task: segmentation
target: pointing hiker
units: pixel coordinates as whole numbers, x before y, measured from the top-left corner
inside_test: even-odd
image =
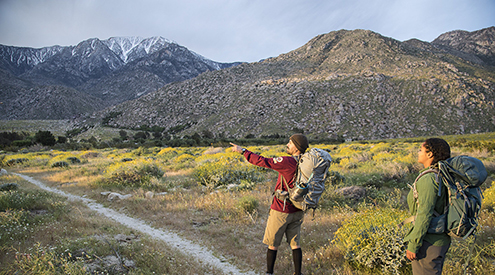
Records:
[[[440,183],[441,193],[438,197],[439,185],[436,180],[436,174],[430,169],[438,169],[438,162],[450,158],[450,147],[445,140],[437,138],[432,138],[426,140],[421,146],[418,156],[418,162],[424,166],[414,185],[408,195],[407,200],[411,214],[416,216],[413,227],[403,240],[408,242],[406,256],[412,263],[413,274],[441,274],[445,257],[451,242],[451,237],[446,233],[427,233],[430,223],[436,212],[440,215],[444,213],[447,200],[447,191],[444,185]]]
[[[273,274],[274,266],[277,254],[277,250],[281,243],[284,235],[292,250],[295,273],[295,275],[301,274],[302,260],[302,251],[300,245],[300,236],[301,226],[303,222],[304,212],[297,208],[287,199],[282,200],[274,196],[271,206],[263,240],[264,244],[268,245],[267,254],[267,274]],[[240,153],[252,164],[262,167],[269,168],[279,172],[275,190],[288,191],[284,185],[283,180],[292,189],[294,176],[296,172],[298,159],[305,152],[309,145],[308,140],[303,134],[295,134],[291,136],[287,145],[287,153],[292,156],[286,156],[271,158],[266,158],[253,153],[238,145],[231,143],[232,147],[232,151]]]

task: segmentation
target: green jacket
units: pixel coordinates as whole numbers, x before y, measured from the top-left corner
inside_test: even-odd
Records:
[[[404,240],[408,242],[408,250],[417,253],[425,240],[435,246],[444,246],[450,243],[451,238],[447,233],[435,234],[427,233],[428,228],[435,211],[440,214],[444,213],[445,204],[447,199],[447,188],[442,184],[441,197],[438,196],[438,184],[436,181],[436,173],[427,173],[420,178],[416,183],[416,188],[418,196],[418,204],[416,201],[413,192],[413,188],[409,193],[407,199],[408,204],[411,215],[416,215],[414,226],[406,236]],[[425,168],[422,172],[429,168]]]

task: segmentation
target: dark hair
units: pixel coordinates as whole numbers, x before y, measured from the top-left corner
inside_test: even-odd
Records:
[[[438,138],[431,138],[426,140],[423,144],[427,152],[432,152],[433,154],[433,159],[432,164],[436,164],[438,161],[445,160],[451,157],[451,150],[449,145],[445,140]]]

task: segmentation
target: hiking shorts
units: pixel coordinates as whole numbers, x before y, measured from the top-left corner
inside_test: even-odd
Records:
[[[300,246],[300,236],[301,226],[303,222],[304,215],[304,211],[300,211],[293,213],[285,213],[270,209],[264,236],[263,243],[269,246],[279,247],[285,234],[287,241],[291,247]]]

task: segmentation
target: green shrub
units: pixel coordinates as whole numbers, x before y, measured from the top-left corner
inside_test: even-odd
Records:
[[[12,245],[12,241],[26,240],[31,232],[32,228],[48,219],[56,219],[62,214],[70,210],[66,204],[52,194],[44,191],[20,191],[10,191],[0,192],[0,247]],[[32,210],[43,210],[51,215],[31,215]]]
[[[208,161],[201,164],[194,169],[193,175],[199,184],[212,188],[233,184],[240,185],[242,182],[245,186],[247,182],[253,183],[263,181],[263,169],[250,164],[242,163],[237,159],[221,159],[217,161]]]
[[[81,163],[80,159],[76,157],[68,157],[66,160],[73,164],[76,164]]]
[[[407,247],[403,241],[403,239],[409,228],[405,227],[400,228],[396,226],[408,216],[407,212],[391,208],[372,208],[356,214],[351,218],[344,222],[341,227],[337,230],[333,242],[344,252],[346,260],[355,266],[372,270],[380,269],[385,273],[391,273],[400,274],[400,271],[406,268],[407,261],[404,256]]]
[[[67,168],[69,167],[69,163],[65,161],[59,161],[52,163],[51,167],[54,168],[58,167],[63,168]]]
[[[97,183],[100,185],[105,185],[125,187],[130,187],[137,188],[141,187],[149,189],[154,187],[153,182],[157,182],[150,179],[155,178],[159,178],[163,177],[164,172],[158,167],[156,163],[147,161],[132,161],[122,164],[118,165],[107,171],[104,179]]]
[[[483,195],[482,208],[491,210],[495,209],[495,185],[493,185],[487,189],[484,192],[483,190]]]
[[[382,186],[384,182],[384,176],[378,173],[374,172],[370,173],[355,173],[346,175],[346,185],[353,185],[367,187],[374,187],[378,188],[382,187]]]
[[[9,246],[13,240],[19,241],[27,239],[27,233],[30,229],[27,225],[31,225],[31,227],[35,225],[35,222],[32,221],[32,217],[28,211],[21,209],[16,209],[14,210],[0,211],[0,248]]]
[[[10,191],[0,192],[0,211],[13,210],[32,210],[47,209],[48,206],[51,209],[55,209],[49,205],[58,205],[57,201],[54,199],[52,194],[47,192],[41,191],[34,192],[34,191],[12,190]]]
[[[17,164],[22,164],[29,161],[29,159],[25,158],[16,158],[14,159],[10,159],[6,161],[6,165],[9,166],[13,166]]]
[[[259,202],[257,198],[253,196],[249,195],[250,196],[245,196],[238,200],[236,204],[236,207],[240,210],[247,213],[252,214],[256,211],[259,205]]]
[[[54,135],[49,131],[43,131],[39,130],[35,135],[35,141],[45,146],[52,146],[56,144],[56,139]]]
[[[345,176],[336,171],[328,171],[326,180],[326,184],[328,183],[334,186],[343,186],[346,180]]]
[[[82,260],[76,260],[66,257],[60,257],[48,249],[42,248],[39,244],[34,248],[32,253],[24,255],[20,254],[16,262],[10,264],[7,268],[7,274],[67,274],[82,275],[87,274],[86,269]]]
[[[19,187],[19,185],[15,183],[3,183],[5,184],[0,184],[0,190],[1,192],[6,191],[17,190]]]

